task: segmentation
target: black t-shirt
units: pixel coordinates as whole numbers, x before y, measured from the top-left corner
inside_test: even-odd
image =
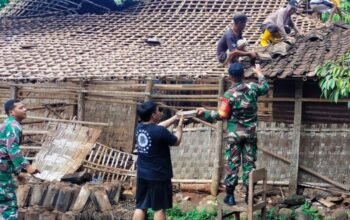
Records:
[[[237,48],[237,41],[243,38],[241,33],[239,36],[234,35],[232,30],[230,27],[229,29],[225,31],[223,35],[219,41],[217,45],[217,55],[219,62],[223,63],[225,61],[226,57],[227,50],[232,51],[232,50]]]
[[[137,177],[149,180],[164,180],[171,179],[173,175],[170,152],[170,146],[175,144],[177,141],[177,137],[164,127],[156,124],[147,124],[141,123],[137,125],[136,134],[136,147],[138,152],[137,169]]]

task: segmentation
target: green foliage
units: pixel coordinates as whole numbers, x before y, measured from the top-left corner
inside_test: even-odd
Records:
[[[340,98],[348,98],[350,94],[350,51],[346,53],[346,54],[335,61],[329,61],[322,65],[316,68],[316,74],[319,79],[319,85],[322,92],[322,96],[337,103]],[[350,102],[348,102],[348,106],[350,109]]]
[[[9,2],[9,0],[0,0],[0,9],[7,5]]]
[[[176,206],[171,209],[169,209],[166,211],[167,219],[172,220],[215,220],[216,214],[210,213],[209,212],[205,210],[203,211],[199,211],[196,209],[191,210],[187,212],[183,212]],[[149,220],[153,219],[154,213],[154,211],[150,210],[148,212],[148,218]]]
[[[340,1],[342,2],[340,3],[342,12],[344,19],[345,24],[350,24],[350,1],[348,0],[344,1]],[[330,14],[328,13],[323,13],[321,16],[322,21],[324,21],[324,22],[328,20]],[[334,21],[332,22],[336,22],[340,20],[340,16],[336,13],[335,13],[332,20]]]
[[[304,214],[310,217],[311,220],[321,220],[321,218],[319,214],[318,215],[318,210],[313,208],[311,208],[311,204],[308,202],[307,202],[302,206],[302,210],[303,214]]]

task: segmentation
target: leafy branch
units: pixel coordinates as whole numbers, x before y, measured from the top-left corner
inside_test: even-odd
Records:
[[[335,61],[328,61],[324,64],[316,68],[316,74],[319,78],[319,85],[322,92],[322,96],[337,103],[339,99],[344,98],[348,98],[350,94],[350,51],[346,53],[346,54]],[[350,100],[348,103],[348,108],[350,108]]]

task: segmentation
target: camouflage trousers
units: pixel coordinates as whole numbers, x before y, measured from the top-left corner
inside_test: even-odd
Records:
[[[255,163],[257,159],[257,141],[256,134],[238,134],[236,133],[227,138],[227,146],[225,150],[224,156],[226,160],[225,169],[226,173],[225,182],[226,186],[230,186],[234,188],[238,182],[238,177],[239,169],[241,165],[241,161],[243,161],[242,165],[243,169],[242,179],[244,185],[248,186],[249,174],[256,167]]]
[[[17,218],[17,209],[16,190],[16,186],[14,181],[11,175],[9,174],[0,172],[0,219],[9,220],[16,220]]]

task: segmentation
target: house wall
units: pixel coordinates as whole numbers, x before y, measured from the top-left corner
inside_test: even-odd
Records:
[[[327,100],[322,99],[319,101],[304,101],[302,105],[302,122],[310,124],[317,123],[350,123],[350,108],[347,108],[346,102],[337,103],[327,102]],[[294,104],[293,100],[295,96],[295,80],[275,80],[273,87],[273,98],[291,98],[293,101],[277,102],[272,103],[272,121],[278,122],[293,123],[294,115]],[[317,82],[313,80],[309,80],[303,83],[303,98],[318,100],[321,96],[321,91],[319,87]]]

